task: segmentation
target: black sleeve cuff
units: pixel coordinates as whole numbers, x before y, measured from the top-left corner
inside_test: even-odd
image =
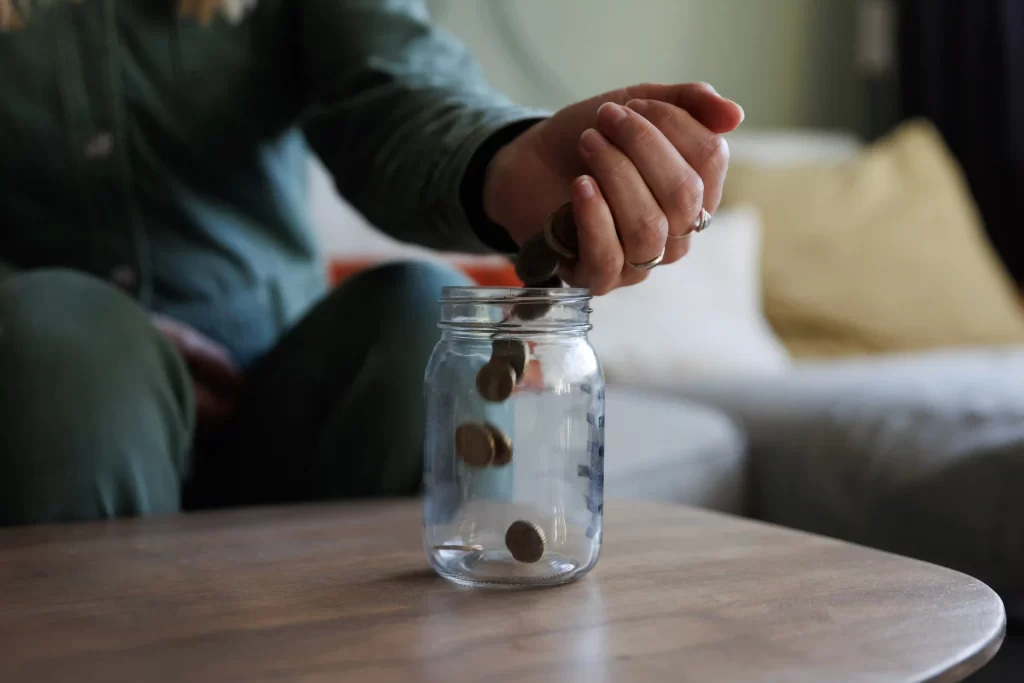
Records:
[[[503,227],[492,221],[486,215],[483,205],[484,183],[487,168],[497,151],[544,118],[536,118],[516,122],[500,129],[488,137],[472,156],[464,174],[460,190],[460,201],[474,232],[485,245],[499,253],[510,254],[518,252],[518,246]]]

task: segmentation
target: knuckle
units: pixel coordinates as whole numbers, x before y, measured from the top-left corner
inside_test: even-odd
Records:
[[[650,147],[655,141],[655,129],[652,124],[638,116],[630,116],[631,125],[628,135],[632,144],[639,148],[643,148]]]
[[[636,222],[635,228],[634,232],[638,239],[645,244],[659,244],[663,243],[668,233],[669,223],[668,219],[662,212],[658,211],[640,216]]]
[[[702,171],[708,172],[713,171],[721,171],[726,169],[729,163],[730,153],[728,144],[724,137],[717,135],[712,135],[705,140],[701,147],[700,158],[698,164]]]
[[[630,175],[634,167],[632,163],[628,158],[618,154],[608,153],[605,160],[607,172],[611,177],[617,180],[626,180],[630,178]]]
[[[600,279],[605,279],[615,277],[621,270],[624,262],[621,253],[616,253],[610,250],[603,252],[596,260],[595,269]]]
[[[696,213],[697,209],[702,206],[705,186],[704,182],[700,175],[694,171],[685,175],[672,190],[670,199],[674,207],[686,214]]]
[[[670,200],[674,208],[686,214],[695,213],[697,207],[702,204],[704,187],[703,181],[697,173],[688,173],[685,177],[681,178],[671,191]]]

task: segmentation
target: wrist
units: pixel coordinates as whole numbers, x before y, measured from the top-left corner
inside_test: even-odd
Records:
[[[513,160],[515,152],[513,145],[509,143],[499,148],[489,162],[485,171],[482,192],[482,208],[488,220],[504,228],[517,243],[521,243],[509,229],[512,219],[510,207],[510,189],[512,185],[510,181],[511,172],[515,165]]]
[[[466,169],[460,192],[462,205],[472,228],[480,240],[491,249],[503,253],[514,253],[521,242],[513,238],[506,226],[511,219],[500,188],[507,187],[506,170],[513,167],[507,151],[515,139],[543,118],[519,120],[496,130],[478,147]]]

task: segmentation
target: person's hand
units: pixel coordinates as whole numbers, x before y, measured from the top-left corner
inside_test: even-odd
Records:
[[[235,409],[237,394],[241,381],[241,374],[226,349],[188,325],[162,315],[153,314],[150,321],[175,347],[185,360],[193,379],[198,425],[203,428],[222,422],[231,416]]]
[[[691,233],[704,208],[713,214],[720,201],[729,159],[728,147],[721,135],[737,128],[744,116],[741,106],[718,95],[711,86],[702,83],[677,85],[639,85],[607,93],[564,108],[548,119],[535,125],[500,150],[488,166],[484,190],[484,209],[491,220],[504,227],[519,245],[542,228],[548,215],[571,198],[578,233],[579,257],[567,275],[570,285],[588,287],[597,295],[644,280],[648,274],[629,265],[650,262],[665,250],[663,264],[680,260],[688,251],[690,238],[673,238]]]

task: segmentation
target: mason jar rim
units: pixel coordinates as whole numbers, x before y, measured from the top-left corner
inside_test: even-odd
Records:
[[[530,302],[541,300],[559,304],[580,303],[590,301],[593,297],[587,288],[552,288],[493,286],[443,286],[439,304],[508,304]]]

